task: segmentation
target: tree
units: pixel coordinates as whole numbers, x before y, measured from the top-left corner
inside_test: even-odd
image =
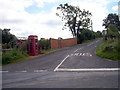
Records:
[[[82,9],[81,11],[79,7],[75,6],[69,5],[67,3],[65,4],[61,4],[57,7],[57,10],[60,10],[60,12],[55,14],[63,19],[61,20],[66,22],[65,23],[63,29],[63,30],[66,29],[67,26],[72,33],[73,37],[75,37],[79,38],[80,35],[78,34],[80,34],[82,30],[91,28],[92,26],[92,20],[89,18],[93,15],[88,11],[87,12],[84,8],[83,12]]]
[[[41,38],[41,40],[39,42],[39,47],[40,45],[42,49],[46,49],[44,50],[50,49],[50,40],[48,39]]]
[[[107,29],[107,37],[111,39],[114,39],[118,37],[119,36],[118,29],[115,25],[111,24],[110,24]]]
[[[118,15],[116,14],[111,13],[111,14],[108,15],[107,18],[106,17],[103,21],[103,26],[105,26],[106,30],[110,24],[111,24],[115,25],[120,31],[120,23]]]
[[[99,37],[97,38],[102,37],[102,32],[101,31],[97,31],[96,33],[96,37]]]
[[[2,44],[4,44],[3,47],[5,44],[5,48],[12,48],[17,44],[17,40],[16,36],[11,34],[10,31],[10,29],[4,29],[2,30],[1,28],[2,32]]]
[[[80,36],[79,34],[79,39],[80,41],[79,42],[81,43],[87,40],[95,39],[96,38],[95,35],[97,33],[88,29],[84,29],[86,30],[82,30]]]

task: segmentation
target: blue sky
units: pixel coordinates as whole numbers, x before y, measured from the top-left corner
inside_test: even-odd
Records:
[[[38,7],[36,3],[26,8],[25,7],[25,11],[31,14],[41,13],[39,12],[43,11],[48,12],[48,13],[52,11],[51,10],[55,5],[57,7],[60,3],[60,2],[54,3],[50,4],[52,3],[49,3],[45,2],[43,7]],[[117,0],[116,2],[112,2],[110,3],[106,6],[109,12],[112,13],[119,13],[112,9],[113,7],[118,5],[118,4]],[[64,4],[65,3],[69,3],[67,2],[61,2],[62,3]],[[77,1],[78,1],[79,0],[77,0]]]
[[[17,35],[15,36],[27,37],[30,35],[38,35],[39,38],[56,38],[60,37],[65,38],[70,38],[72,37],[71,33],[68,29],[63,31],[62,29],[64,22],[61,21],[61,18],[57,17],[56,14],[57,11],[56,8],[59,4],[63,4],[67,3],[75,6],[79,6],[81,9],[85,9],[90,11],[93,15],[91,19],[92,19],[93,23],[93,30],[95,31],[100,30],[101,32],[104,28],[103,26],[102,28],[103,19],[110,13],[118,13],[118,1],[120,0],[0,0],[0,16],[1,14],[0,21],[0,25],[2,29],[6,28],[10,28],[11,29],[11,33]]]

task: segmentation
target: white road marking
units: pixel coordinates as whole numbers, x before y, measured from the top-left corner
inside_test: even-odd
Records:
[[[34,72],[46,72],[48,70],[34,70]]]
[[[6,73],[10,71],[8,71],[0,71],[0,73]]]
[[[21,71],[15,71],[18,72],[28,72],[25,70]]]
[[[86,55],[85,54],[84,52],[82,56]]]
[[[78,69],[69,69],[63,68],[65,69],[60,68],[55,71],[119,71],[120,69],[120,68],[90,68]]]
[[[62,64],[69,56],[68,54],[62,61],[54,70],[54,71],[58,71],[57,70]]]
[[[82,54],[81,52],[79,56],[83,55]]]
[[[78,52],[76,51],[83,49],[81,48],[77,49],[73,52]]]
[[[89,43],[91,44],[87,45],[88,47],[94,44],[95,43]]]
[[[73,52],[76,52],[80,49],[77,49]]]
[[[72,57],[74,54],[71,54]]]
[[[74,56],[78,56],[79,54],[80,53],[75,53]]]
[[[92,54],[88,53],[75,53],[73,54],[69,55],[71,56],[92,56]]]
[[[90,56],[92,56],[91,53]]]
[[[80,50],[84,48],[82,47],[80,48],[78,49]]]

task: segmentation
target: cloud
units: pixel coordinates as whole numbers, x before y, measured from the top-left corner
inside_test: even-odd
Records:
[[[103,27],[102,26],[103,20],[106,16],[108,12],[107,8],[103,5],[109,3],[107,2],[103,4],[101,1],[101,4],[99,0],[94,1],[96,2],[91,2],[92,0],[87,1],[87,0],[83,2],[73,2],[70,4],[75,5],[76,5],[80,7],[81,10],[85,9],[90,11],[92,14],[93,28],[94,31],[100,30],[101,31],[105,28]]]
[[[116,5],[112,7],[112,10],[116,12],[118,12],[118,5]]]
[[[55,0],[34,0],[34,3],[36,3],[38,7],[44,7],[44,6],[46,2],[49,3],[55,3],[57,1]]]
[[[113,0],[78,0],[78,2],[76,2],[73,0],[0,0],[0,28],[4,29],[5,28],[9,28],[11,29],[11,33],[16,35],[17,36],[23,36],[27,37],[27,36],[32,34],[34,35],[38,35],[40,39],[41,38],[51,38],[49,37],[56,38],[60,37],[64,38],[68,38],[72,37],[71,33],[69,30],[65,30],[63,31],[62,29],[64,22],[62,22],[60,18],[56,16],[55,12],[56,13],[57,12],[56,9],[57,5],[63,3],[69,3],[73,5],[77,5],[82,9],[90,10],[91,13],[92,11],[93,17],[92,16],[93,24],[95,32],[97,30],[101,30],[103,29],[102,25],[102,21],[106,16],[108,12],[106,5],[112,1],[115,1]],[[47,8],[46,3],[53,4],[54,6],[50,5],[53,7],[47,9],[51,11],[50,12],[44,11],[44,9],[37,13],[33,14],[29,13],[30,12],[25,11],[25,8],[36,5],[36,6],[40,8],[45,7]]]

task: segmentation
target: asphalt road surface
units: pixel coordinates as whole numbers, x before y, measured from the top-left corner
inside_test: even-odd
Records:
[[[119,70],[117,61],[114,61],[103,59],[95,55],[95,50],[98,45],[102,42],[102,38],[101,40],[97,40],[92,42],[65,48],[61,50],[42,56],[38,57],[34,59],[23,62],[18,63],[14,64],[7,65],[2,67],[2,71],[0,73],[2,73],[2,81],[3,79],[2,86],[4,88],[118,88],[118,78],[119,74],[118,72]]]

